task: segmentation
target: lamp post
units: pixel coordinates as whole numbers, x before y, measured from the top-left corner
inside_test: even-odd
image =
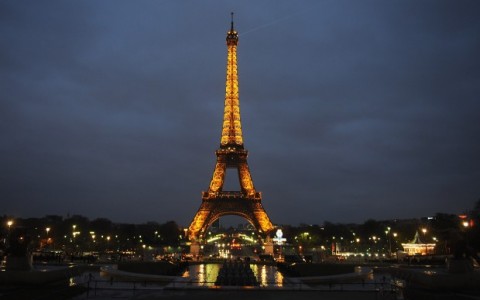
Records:
[[[76,225],[72,225],[72,241],[74,245],[75,243],[76,227]]]
[[[395,231],[393,234],[395,248],[396,256],[398,255],[398,250],[397,237],[398,235]]]
[[[391,238],[389,233],[390,233],[391,228],[389,227],[388,226],[386,232],[385,230],[386,238],[388,238],[389,252],[389,256],[391,259],[392,254],[391,247]]]
[[[72,245],[73,251],[72,249],[73,253],[76,249],[75,244],[75,233],[76,225],[72,225]]]
[[[7,249],[8,249],[10,245],[9,240],[10,242],[10,235],[11,227],[14,223],[13,220],[8,220],[7,223],[8,228],[7,239],[5,245]]]
[[[426,237],[427,229],[425,228],[423,228],[421,229],[424,235],[424,241],[423,241],[425,245],[425,255],[428,255],[428,250],[426,241]]]
[[[46,233],[46,246],[44,247],[48,247],[49,241],[49,232],[51,229],[50,227],[46,227],[45,229]]]
[[[96,236],[94,231],[90,231],[89,234],[90,232],[91,240],[91,249],[94,250],[95,250],[96,246],[95,248],[95,242],[96,242],[95,240]]]
[[[469,242],[469,231],[468,233],[469,226],[469,222],[467,220],[463,220],[465,221],[462,221],[462,225],[464,228],[464,233],[465,239],[464,237],[466,245],[468,246]]]
[[[107,246],[107,252],[110,248],[110,244],[111,236],[106,236]]]
[[[8,220],[7,223],[8,229],[10,232],[10,229],[14,222],[12,221],[14,220]]]

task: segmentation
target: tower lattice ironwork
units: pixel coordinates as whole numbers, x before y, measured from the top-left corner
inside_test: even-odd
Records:
[[[220,146],[216,153],[217,160],[208,191],[202,192],[202,203],[189,227],[189,236],[190,240],[202,239],[204,233],[211,224],[224,215],[236,215],[245,218],[257,229],[265,233],[272,230],[273,226],[261,202],[262,197],[260,192],[256,191],[252,180],[247,161],[248,152],[244,147],[240,116],[239,93],[237,67],[237,56],[238,34],[234,29],[232,12],[231,28],[227,33],[226,42],[228,51],[227,58],[226,81],[226,88],[223,123]],[[223,187],[227,168],[237,169],[241,191],[224,191]]]

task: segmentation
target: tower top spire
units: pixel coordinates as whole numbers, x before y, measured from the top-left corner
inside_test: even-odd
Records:
[[[233,18],[234,14],[235,13],[231,12],[231,26],[230,31],[227,32],[227,38],[226,36],[227,45],[237,45],[238,41],[238,34],[234,29],[234,25]]]
[[[233,13],[232,11],[231,29],[227,33],[226,41],[228,54],[227,55],[226,89],[225,98],[224,117],[222,130],[221,145],[222,148],[234,147],[243,148],[243,138],[240,117],[239,94],[238,80],[237,63],[237,51],[238,35],[233,26]]]

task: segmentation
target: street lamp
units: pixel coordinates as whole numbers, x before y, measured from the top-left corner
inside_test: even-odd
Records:
[[[389,235],[391,228],[392,227],[387,227],[387,230],[385,232],[387,239],[388,237],[389,251],[389,256],[391,259],[392,253],[391,240],[390,233]]]
[[[75,239],[76,231],[76,225],[74,225],[76,224],[72,225],[72,233],[73,241]]]
[[[465,241],[468,245],[469,241],[469,224],[468,220],[464,219],[462,222],[462,225],[464,228],[463,232]]]
[[[426,235],[427,229],[425,228],[423,228],[421,229],[424,235],[425,240],[423,241],[425,244],[425,255],[428,255],[428,249],[426,241]]]
[[[10,245],[10,241],[9,243],[10,237],[10,233],[11,227],[14,223],[13,220],[8,220],[7,223],[8,229],[8,233],[7,238],[5,244],[5,245],[7,248],[8,249]]]
[[[72,225],[72,236],[74,241],[76,233],[76,228],[77,226],[76,225]]]
[[[395,232],[392,233],[393,237],[393,241],[395,250],[395,257],[397,257],[398,253],[398,249],[397,238],[398,234]]]
[[[46,233],[46,237],[45,248],[49,246],[49,242],[50,240],[49,236],[49,232],[51,229],[50,227],[46,227],[45,229]]]

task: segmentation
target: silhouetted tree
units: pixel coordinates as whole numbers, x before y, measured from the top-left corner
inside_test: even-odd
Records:
[[[473,222],[472,221],[473,226],[469,229],[471,231],[469,232],[471,245],[473,247],[476,252],[480,251],[480,199],[478,199],[474,205],[473,209],[470,213],[470,217]]]
[[[94,231],[96,235],[100,235],[104,234],[104,235],[113,233],[113,228],[114,228],[113,224],[109,219],[103,218],[98,218],[90,222],[90,231]]]
[[[178,245],[179,241],[179,238],[182,233],[179,227],[175,221],[169,221],[161,225],[158,231],[162,238],[162,242],[167,245]]]

